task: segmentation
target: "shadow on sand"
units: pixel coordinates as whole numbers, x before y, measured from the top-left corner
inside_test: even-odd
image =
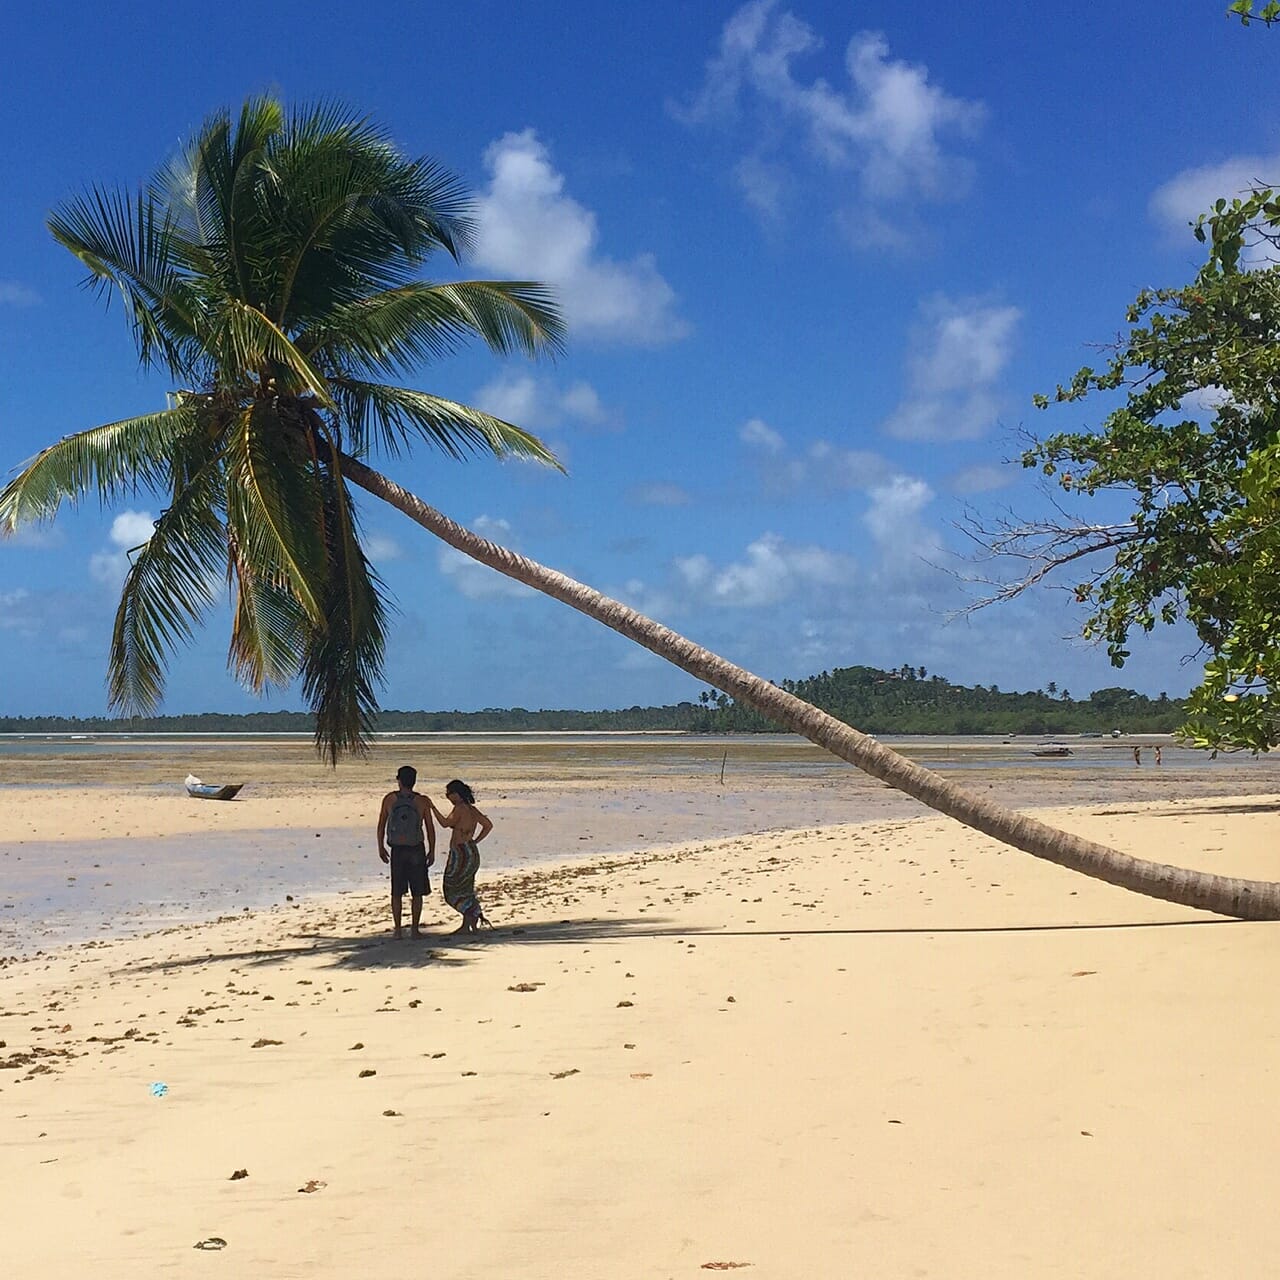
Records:
[[[499,947],[624,941],[630,939],[695,937],[702,941],[724,938],[761,938],[923,936],[1113,931],[1239,925],[1247,922],[1224,918],[1191,918],[1182,920],[983,926],[945,926],[713,929],[690,927],[656,920],[634,919],[586,919],[537,922],[488,930],[474,937],[429,933],[417,940],[353,936],[298,935],[297,944],[223,952],[208,952],[179,959],[154,960],[123,968],[122,973],[146,973],[179,970],[216,962],[239,962],[255,967],[282,965],[307,957],[328,958],[330,968],[344,971],[462,966],[479,952]]]
[[[1182,817],[1188,815],[1242,815],[1276,813],[1280,812],[1280,801],[1268,800],[1242,801],[1225,804],[1182,805],[1162,809],[1155,806],[1136,808],[1115,808],[1096,810],[1096,816],[1140,815],[1159,817]]]

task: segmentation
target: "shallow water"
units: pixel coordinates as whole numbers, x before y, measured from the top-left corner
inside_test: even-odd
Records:
[[[927,812],[920,804],[859,773],[805,740],[786,735],[716,738],[685,735],[502,735],[401,735],[378,746],[370,759],[332,771],[318,764],[305,737],[161,737],[0,741],[0,787],[89,789],[111,785],[172,796],[189,768],[211,782],[248,781],[251,789],[288,795],[293,787],[338,791],[353,797],[351,812],[369,813],[358,825],[174,835],[159,839],[128,838],[0,843],[0,955],[23,953],[78,939],[144,931],[245,909],[292,908],[288,900],[323,892],[379,889],[386,875],[375,851],[372,828],[378,800],[397,764],[410,759],[435,776],[473,779],[498,827],[483,849],[488,870],[700,840],[844,822],[915,817]],[[1280,759],[1209,756],[1165,745],[1163,767],[1155,767],[1149,739],[1066,739],[1075,754],[1065,759],[1035,759],[1036,739],[917,738],[883,740],[920,763],[1016,808],[1280,792]],[[1143,767],[1133,766],[1132,746],[1145,741]],[[437,897],[427,911],[445,915]]]

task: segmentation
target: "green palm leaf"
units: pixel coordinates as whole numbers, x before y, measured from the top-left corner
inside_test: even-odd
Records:
[[[321,621],[326,572],[325,532],[322,496],[313,460],[306,456],[307,440],[299,434],[289,440],[277,415],[268,407],[258,406],[244,412],[227,441],[227,497],[228,529],[242,559],[255,568],[255,576],[290,593],[313,623]]]
[[[220,309],[220,315],[209,337],[211,349],[218,359],[220,380],[229,389],[270,380],[276,390],[286,394],[309,393],[326,406],[331,404],[331,395],[325,379],[285,334],[259,309],[234,299],[227,299]]]
[[[383,678],[386,612],[379,581],[363,553],[358,540],[354,511],[343,479],[330,460],[320,472],[324,495],[330,571],[325,607],[325,625],[307,627],[301,667],[304,694],[316,715],[316,745],[334,764],[343,753],[364,754],[377,710],[377,691]]]
[[[178,645],[189,641],[208,606],[214,601],[216,584],[225,560],[226,533],[218,512],[221,463],[214,457],[184,485],[171,506],[162,513],[148,542],[135,554],[124,584],[114,623],[109,663],[109,698],[111,706],[134,714],[150,714],[161,702],[168,657]]]
[[[144,191],[131,195],[94,188],[49,216],[48,226],[55,239],[71,251],[90,271],[86,284],[99,291],[114,287],[122,298],[144,366],[160,360],[179,377],[198,356],[199,299],[182,272],[174,254],[173,214]]]
[[[167,505],[151,540],[135,557],[124,585],[113,634],[109,683],[113,706],[153,708],[162,695],[166,663],[204,617],[215,569],[225,571],[234,606],[228,665],[256,690],[302,677],[303,692],[317,713],[317,743],[333,759],[367,741],[382,673],[387,605],[360,545],[354,512],[335,462],[342,448],[397,450],[424,439],[456,459],[477,452],[559,465],[546,446],[520,427],[459,403],[384,381],[479,339],[500,354],[555,355],[565,329],[548,289],[530,282],[429,283],[418,276],[435,252],[459,259],[473,233],[470,198],[457,177],[428,159],[406,158],[378,125],[334,102],[290,112],[271,96],[210,116],[195,138],[138,190],[91,189],[52,213],[50,231],[88,269],[88,284],[122,298],[142,365],[165,364],[180,387],[172,408],[71,435],[33,458],[0,492],[0,531],[53,516],[61,505],[93,494],[105,503],[141,489],[166,494]]]
[[[110,423],[65,437],[31,459],[0,494],[0,531],[11,534],[23,523],[51,520],[64,500],[74,503],[87,494],[95,494],[104,505],[144,489],[164,489],[168,483],[170,462],[184,438],[198,430],[199,414],[196,404],[188,402],[160,412]]]
[[[330,382],[354,453],[360,455],[375,445],[394,456],[417,440],[426,440],[454,458],[462,458],[469,452],[490,453],[498,457],[518,457],[564,470],[556,458],[536,437],[513,424],[460,403],[422,392],[335,376]]]
[[[532,356],[560,351],[565,328],[546,287],[530,283],[469,281],[446,284],[417,282],[368,297],[335,310],[322,325],[299,335],[298,346],[321,365],[333,364],[350,372],[402,370],[453,353],[478,334],[498,354],[518,352]]]

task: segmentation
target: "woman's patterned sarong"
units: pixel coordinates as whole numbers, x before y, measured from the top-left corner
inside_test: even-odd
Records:
[[[483,913],[475,891],[475,879],[480,863],[479,853],[475,842],[469,841],[462,845],[450,847],[443,880],[443,894],[447,903],[461,914],[466,922],[475,922],[483,918]]]

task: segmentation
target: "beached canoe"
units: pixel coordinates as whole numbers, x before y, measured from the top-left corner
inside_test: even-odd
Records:
[[[229,800],[235,797],[245,784],[220,785],[206,784],[193,775],[188,775],[185,784],[188,795],[194,798],[217,800]]]

